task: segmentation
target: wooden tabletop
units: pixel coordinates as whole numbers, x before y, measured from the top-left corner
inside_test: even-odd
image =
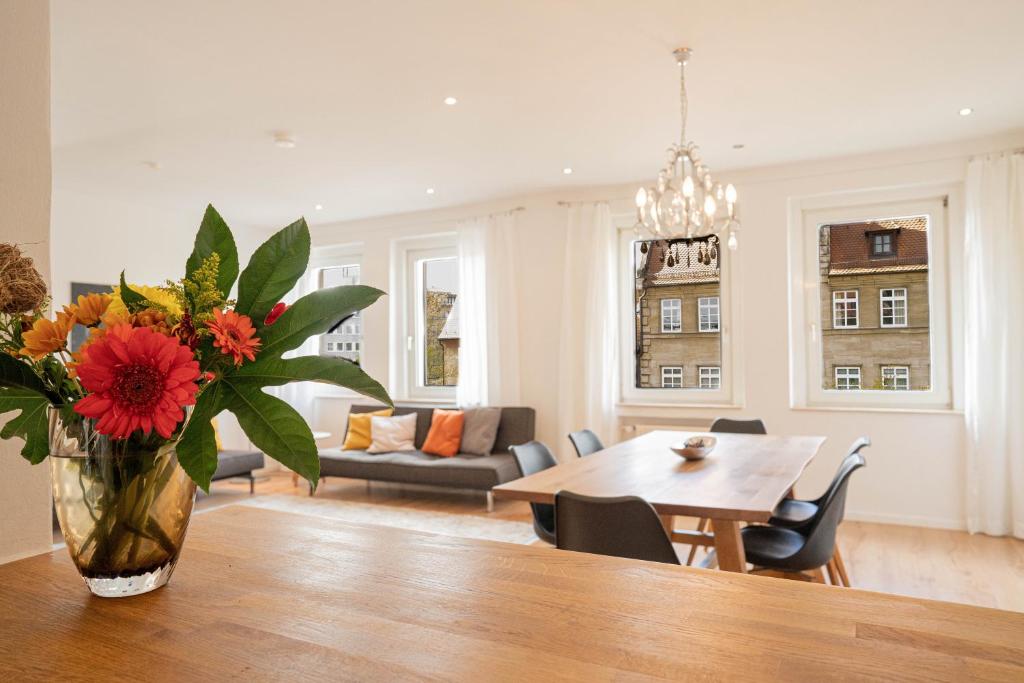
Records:
[[[132,677],[151,681],[214,680],[629,680],[642,678],[732,680],[1024,680],[1024,615],[834,587],[566,552],[553,549],[446,537],[237,506],[196,515],[178,569],[167,588],[124,600],[96,598],[88,594],[64,550],[0,566],[0,680],[46,680],[102,681]]]
[[[586,457],[573,459],[558,466],[493,488],[496,497],[542,503],[553,503],[555,493],[562,489],[585,495],[600,496],[636,495],[648,501],[663,515],[678,515],[753,522],[768,522],[774,508],[796,482],[825,439],[817,436],[794,436],[714,434],[718,444],[703,461],[688,462],[668,449],[670,445],[680,443],[697,433],[670,431],[654,431]]]

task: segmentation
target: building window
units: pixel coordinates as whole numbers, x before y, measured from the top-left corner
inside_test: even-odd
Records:
[[[423,325],[418,332],[423,361],[423,385],[427,387],[440,386],[452,387],[458,384],[458,352],[460,339],[458,305],[458,269],[456,258],[425,259],[420,263],[421,277],[421,300]]]
[[[843,291],[833,291],[832,295],[833,311],[833,328],[856,328],[859,326],[858,321],[858,291],[854,290],[845,290]]]
[[[720,312],[719,297],[698,297],[699,332],[720,332]]]
[[[909,377],[910,375],[910,369],[906,366],[883,366],[881,369],[882,383],[882,388],[888,390],[910,390],[910,385]]]
[[[680,299],[661,299],[661,333],[674,333],[681,332],[682,303]]]
[[[876,232],[868,234],[871,242],[871,257],[891,257],[895,255],[895,232]]]
[[[719,389],[721,385],[721,371],[720,367],[714,366],[703,366],[699,368],[699,388],[704,389]]]
[[[836,367],[834,372],[835,380],[835,388],[838,390],[857,390],[861,389],[861,369],[858,367]]]
[[[360,363],[359,350],[359,343],[362,337],[361,316],[357,312],[326,333],[320,336],[320,355],[325,356],[345,358],[355,363]],[[319,270],[318,279],[319,288],[354,285],[360,284],[360,265],[356,264],[341,265],[326,267]]]
[[[880,289],[880,298],[881,302],[880,315],[882,327],[907,327],[907,288],[901,288]]]
[[[683,384],[683,371],[682,367],[672,366],[661,368],[661,386],[664,388],[682,388]]]

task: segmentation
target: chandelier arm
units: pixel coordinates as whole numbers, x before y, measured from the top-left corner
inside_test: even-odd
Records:
[[[681,117],[680,140],[680,146],[685,148],[686,144],[686,125],[688,110],[688,101],[686,88],[685,75],[686,61],[682,59],[679,63],[680,67],[680,97]]]

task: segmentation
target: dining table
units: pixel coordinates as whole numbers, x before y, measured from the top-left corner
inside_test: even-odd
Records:
[[[744,523],[767,523],[779,502],[790,493],[806,467],[818,453],[826,437],[819,436],[731,434],[654,430],[584,457],[570,458],[552,467],[493,488],[494,498],[553,504],[556,492],[565,491],[597,497],[638,496],[653,505],[674,542],[714,547],[719,568],[728,571],[746,573],[746,559],[740,530]],[[671,449],[693,436],[714,437],[715,445],[702,460],[686,460]],[[673,521],[677,515],[710,520],[710,531],[676,529]]]
[[[194,516],[177,570],[165,588],[116,600],[90,595],[64,548],[0,566],[0,681],[374,681],[695,680],[812,681],[836,680],[907,681],[1024,680],[1024,614],[829,586],[557,550],[553,548],[462,538],[231,504]]]

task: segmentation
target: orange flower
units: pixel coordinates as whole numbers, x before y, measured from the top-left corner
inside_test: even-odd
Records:
[[[59,350],[65,348],[69,332],[76,322],[75,317],[63,312],[59,312],[56,321],[51,321],[45,318],[40,318],[33,323],[31,330],[23,333],[22,338],[25,345],[19,352],[23,355],[28,356],[37,361],[49,354]]]
[[[260,340],[254,336],[255,332],[251,318],[245,315],[240,315],[233,311],[224,312],[217,308],[213,312],[216,320],[206,323],[214,336],[214,346],[220,348],[222,353],[232,356],[236,366],[241,365],[244,357],[251,361],[255,359],[255,353],[260,344]]]
[[[75,316],[76,321],[86,326],[96,326],[102,319],[113,298],[108,294],[89,293],[89,294],[77,296],[77,304],[72,304],[64,308],[65,313]]]

